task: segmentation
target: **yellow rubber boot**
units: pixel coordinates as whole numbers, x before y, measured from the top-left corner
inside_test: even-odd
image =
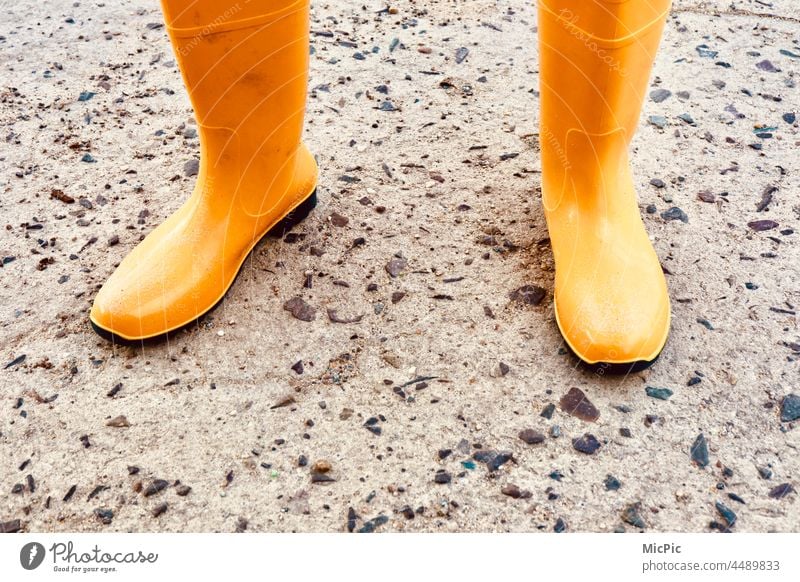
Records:
[[[671,0],[539,0],[540,85],[541,105],[540,136],[542,155],[542,196],[555,262],[555,311],[559,329],[572,351],[585,363],[608,373],[622,373],[646,368],[658,357],[667,339],[670,323],[670,305],[664,274],[641,220],[628,159],[628,148],[637,127],[651,69]]]
[[[102,335],[116,340],[138,341],[160,336],[188,325],[212,308],[223,298],[252,248],[267,233],[281,232],[307,215],[316,202],[317,167],[314,158],[301,142],[306,97],[309,50],[309,0],[269,0],[235,3],[231,0],[162,0],[167,28],[197,118],[200,143],[200,166],[196,184],[189,200],[147,237],[122,262],[97,295],[90,316],[94,328]]]

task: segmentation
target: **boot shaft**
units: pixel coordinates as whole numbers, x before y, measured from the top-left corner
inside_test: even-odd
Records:
[[[201,127],[224,128],[236,132],[243,140],[253,133],[260,139],[265,139],[264,128],[281,128],[280,142],[285,146],[298,146],[300,139],[306,98],[309,54],[309,0],[277,0],[269,2],[220,2],[213,0],[162,0],[167,27],[198,122]],[[292,136],[287,145],[287,136]]]
[[[605,134],[623,128],[629,142],[637,127],[650,73],[670,5],[670,0],[539,0],[539,27],[542,123],[547,126],[544,132],[563,146],[568,131],[576,130],[591,134]]]
[[[268,218],[290,197],[316,180],[316,165],[301,141],[306,101],[309,58],[309,0],[244,1],[240,0],[162,0],[167,28],[198,123],[201,149],[201,163],[195,194],[223,212],[240,209],[250,216]]]

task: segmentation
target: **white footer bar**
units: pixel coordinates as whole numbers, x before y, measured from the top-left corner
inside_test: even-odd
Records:
[[[123,581],[182,579],[191,576],[221,580],[237,577],[287,581],[346,577],[391,582],[421,577],[425,580],[504,580],[577,579],[593,580],[613,576],[614,581],[639,580],[800,580],[800,534],[368,534],[20,534],[0,535],[0,580],[46,580],[89,579]]]

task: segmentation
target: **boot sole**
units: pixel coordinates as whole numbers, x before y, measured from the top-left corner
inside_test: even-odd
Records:
[[[658,359],[663,351],[667,341],[669,333],[669,327],[666,331],[661,348],[655,356],[649,360],[639,360],[631,362],[589,362],[583,359],[572,347],[561,328],[557,310],[554,302],[554,309],[557,329],[562,337],[565,346],[572,356],[576,358],[583,369],[598,375],[626,375],[639,372],[645,370],[654,364]]]
[[[645,370],[654,364],[659,358],[662,352],[660,351],[652,360],[642,360],[626,363],[600,362],[590,363],[582,359],[569,345],[565,339],[564,343],[569,351],[578,361],[581,367],[587,371],[599,375],[613,375],[617,376],[635,373]]]
[[[219,306],[235,283],[241,271],[241,265],[232,281],[219,300],[196,318],[179,327],[158,335],[140,339],[129,339],[119,336],[113,332],[97,325],[90,317],[90,322],[93,329],[100,337],[116,344],[127,346],[140,346],[160,343],[168,338],[171,334],[175,334],[192,326]],[[258,245],[267,238],[281,238],[306,218],[317,205],[318,201],[316,187],[311,194],[302,202],[290,211],[272,227],[255,243],[242,262],[242,266]]]

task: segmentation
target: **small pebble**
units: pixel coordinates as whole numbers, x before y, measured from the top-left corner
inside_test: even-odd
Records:
[[[505,485],[501,488],[501,494],[511,497],[515,499],[526,499],[532,496],[531,492],[527,490],[521,490],[517,485],[509,483]]]
[[[696,438],[691,447],[690,452],[691,458],[695,465],[702,468],[707,466],[709,463],[709,455],[707,442],[703,434],[701,432]]]
[[[772,488],[769,492],[769,497],[775,499],[782,499],[786,497],[790,494],[796,491],[793,485],[789,483],[783,483]]]
[[[737,515],[729,508],[720,502],[715,502],[715,506],[717,510],[727,524],[729,528],[734,526],[737,520]]]
[[[148,497],[156,494],[168,487],[169,483],[165,480],[161,479],[155,479],[145,488],[143,492],[144,496]]]
[[[614,491],[618,490],[621,486],[621,482],[617,478],[610,474],[608,474],[604,481],[604,485],[607,491]]]
[[[671,207],[671,208],[661,213],[661,217],[666,221],[680,220],[681,222],[688,223],[689,221],[687,214],[683,210],[678,207]]]
[[[594,422],[599,418],[600,414],[598,410],[588,398],[583,391],[573,386],[560,400],[560,406],[563,411],[582,420],[589,422]]]
[[[449,472],[444,471],[440,471],[436,473],[434,478],[434,482],[438,484],[447,484],[451,482],[452,478]]]
[[[650,97],[652,101],[656,103],[660,103],[664,101],[672,95],[671,91],[663,88],[659,88],[650,92]]]
[[[791,422],[800,419],[800,395],[792,393],[783,398],[781,406],[781,421],[786,422]]]
[[[623,521],[637,528],[642,529],[646,529],[646,523],[640,514],[641,508],[641,503],[637,502],[627,505],[622,513],[622,517]]]
[[[647,386],[645,389],[647,395],[654,399],[667,400],[673,395],[673,391],[667,388],[660,388]]]
[[[601,446],[601,445],[594,435],[587,433],[582,436],[583,437],[573,439],[572,443],[574,448],[578,451],[588,455],[594,454]]]
[[[541,433],[535,430],[531,429],[524,429],[518,434],[519,438],[527,444],[531,445],[536,444],[540,444],[545,441],[546,437]]]
[[[540,304],[546,296],[546,290],[541,287],[533,285],[525,285],[510,293],[510,298],[511,300],[522,304],[535,306]]]

